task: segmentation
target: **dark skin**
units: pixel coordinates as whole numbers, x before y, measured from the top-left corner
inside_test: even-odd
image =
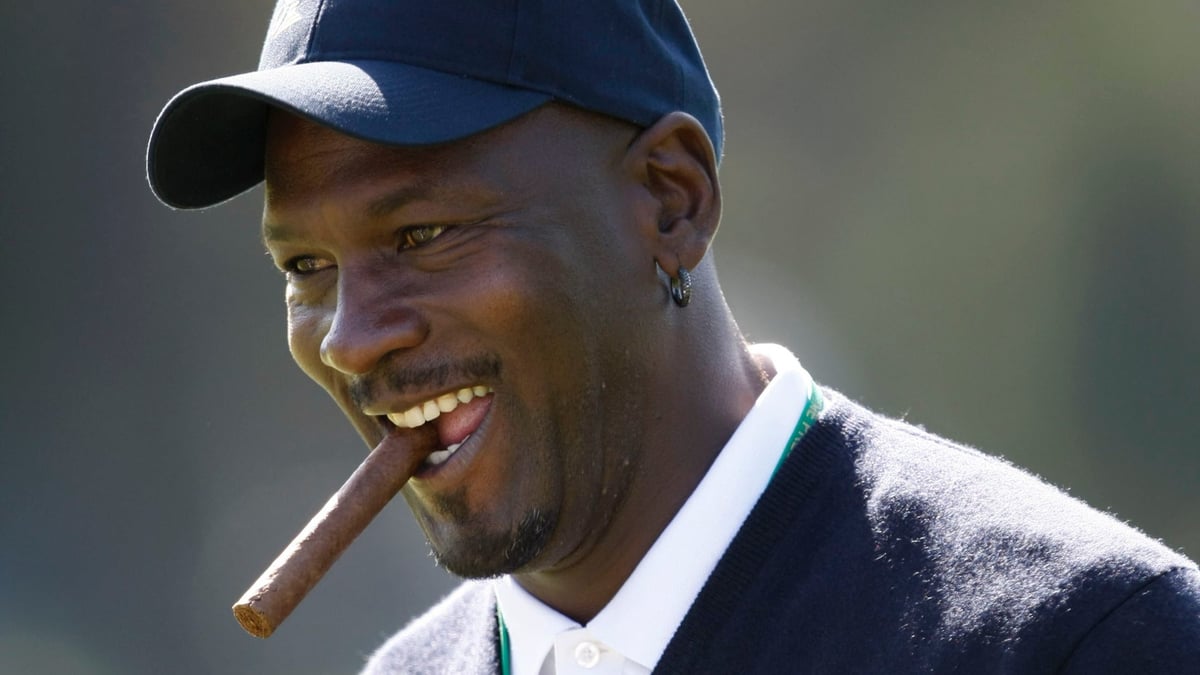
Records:
[[[440,449],[431,425],[399,429],[385,417],[460,387],[491,387],[483,422],[444,465],[422,469],[402,491],[440,563],[456,574],[476,577],[508,573],[537,598],[577,621],[587,622],[607,604],[698,483],[770,377],[751,357],[720,292],[708,250],[719,221],[720,200],[712,147],[700,124],[684,113],[669,114],[647,130],[554,103],[469,139],[435,146],[390,147],[364,142],[278,111],[269,118],[264,236],[269,252],[288,276],[289,346],[298,365],[330,394],[370,447],[388,438],[424,452]],[[694,296],[686,309],[672,304],[664,281],[682,265],[693,271]]]

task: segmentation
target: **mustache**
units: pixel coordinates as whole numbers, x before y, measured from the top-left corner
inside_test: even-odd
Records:
[[[359,408],[367,407],[370,402],[383,398],[383,394],[399,395],[411,390],[426,390],[442,387],[451,382],[459,384],[483,381],[493,382],[499,379],[502,370],[500,358],[494,354],[485,354],[453,360],[445,360],[428,364],[393,367],[386,363],[370,373],[356,377],[349,383],[348,394]]]

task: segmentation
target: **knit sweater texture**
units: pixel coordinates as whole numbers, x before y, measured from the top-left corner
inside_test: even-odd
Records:
[[[997,458],[948,442],[911,425],[881,417],[826,389],[827,410],[780,468],[705,585],[656,666],[654,673],[1001,673],[1130,674],[1200,673],[1200,572],[1193,561]],[[389,640],[371,658],[363,672],[369,674],[500,674],[495,597],[487,582],[469,581]]]

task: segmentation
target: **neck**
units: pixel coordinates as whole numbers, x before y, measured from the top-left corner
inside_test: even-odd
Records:
[[[579,623],[588,623],[612,599],[696,487],[774,373],[756,363],[718,291],[713,303],[692,304],[679,312],[692,312],[679,320],[695,325],[677,327],[673,334],[681,337],[666,352],[687,357],[662,360],[672,367],[655,369],[654,414],[645,419],[637,470],[627,492],[604,532],[579,556],[564,565],[515,576],[519,584],[544,603]]]

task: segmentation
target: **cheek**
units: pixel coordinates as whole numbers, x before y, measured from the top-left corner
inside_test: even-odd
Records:
[[[325,311],[296,303],[289,297],[288,306],[288,346],[293,359],[308,376],[319,384],[326,385],[325,374],[328,370],[321,360],[320,353],[321,344],[329,326],[329,322]]]
[[[497,232],[490,240],[488,248],[473,257],[470,262],[438,275],[430,283],[423,304],[434,316],[434,333],[478,339],[481,349],[499,352],[505,364],[514,366],[535,351],[545,358],[555,347],[553,338],[561,334],[566,315],[578,310],[579,302],[572,302],[570,288],[572,267],[568,262],[563,243],[539,230],[530,229]],[[461,345],[462,340],[449,341]],[[526,378],[535,374],[524,372]]]

